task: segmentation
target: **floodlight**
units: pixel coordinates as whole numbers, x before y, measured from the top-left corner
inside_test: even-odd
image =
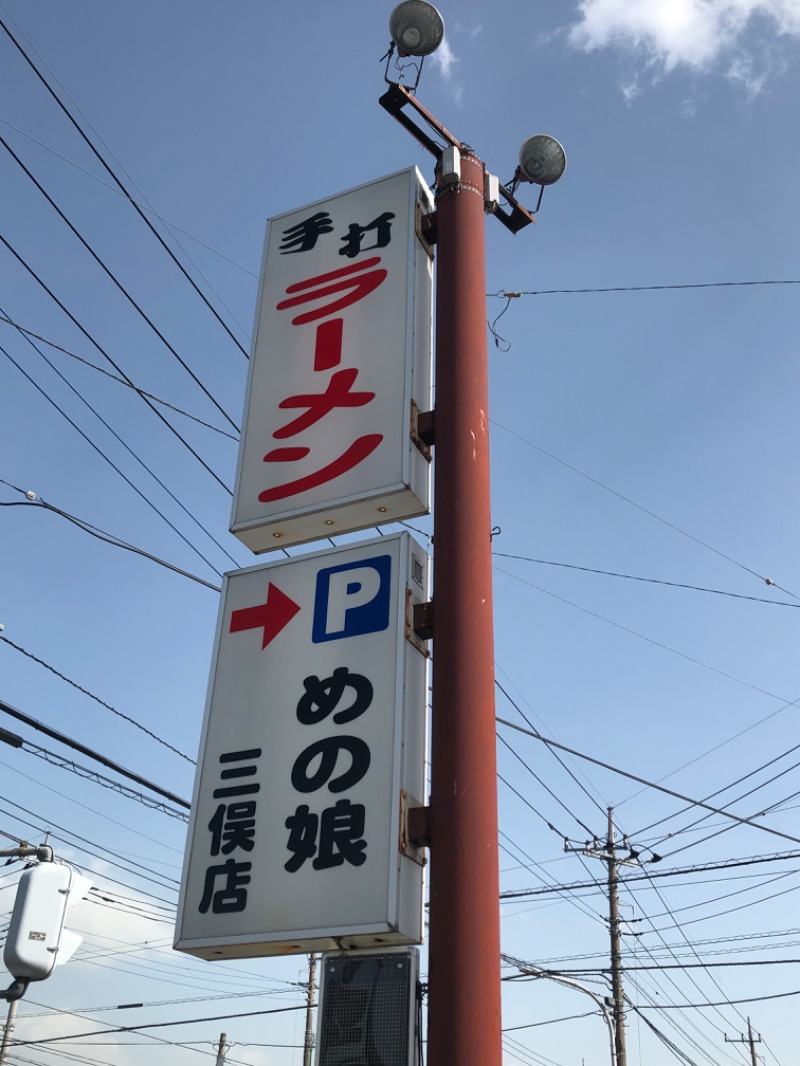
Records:
[[[547,135],[540,134],[527,139],[520,149],[519,160],[521,176],[529,182],[543,186],[550,185],[558,181],[563,174],[566,166],[566,155],[563,147],[557,140]]]
[[[413,56],[424,57],[434,52],[442,42],[444,35],[444,22],[438,10],[426,0],[405,0],[393,9],[389,22],[390,34],[401,56]]]

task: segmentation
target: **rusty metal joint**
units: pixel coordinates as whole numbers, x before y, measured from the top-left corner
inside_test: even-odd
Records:
[[[432,600],[425,603],[420,603],[414,604],[413,611],[413,631],[423,640],[429,640],[433,638],[434,632],[434,604]]]
[[[417,403],[412,398],[411,405],[411,416],[410,435],[413,443],[429,463],[432,461],[431,445],[433,444],[430,433],[430,420],[433,412],[420,412]]]
[[[424,806],[410,807],[407,811],[407,833],[409,842],[419,848],[430,847],[430,832],[429,823],[430,807]]]

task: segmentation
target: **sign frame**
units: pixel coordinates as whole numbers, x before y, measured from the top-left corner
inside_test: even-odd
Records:
[[[407,803],[422,804],[426,785],[428,652],[413,630],[413,606],[428,600],[428,555],[414,539],[404,532],[257,565],[225,575],[199,751],[175,933],[174,949],[206,959],[260,957],[342,949],[385,948],[423,942],[423,865],[414,849],[403,847]],[[232,639],[233,591],[239,582],[281,583],[280,571],[295,568],[300,582],[306,572],[317,576],[306,606],[317,596],[320,575],[349,567],[351,560],[368,562],[378,553],[392,557],[391,593],[386,632],[342,638],[341,642],[374,640],[357,654],[372,656],[378,638],[395,643],[393,651],[387,642],[380,654],[394,659],[391,695],[387,684],[375,689],[375,713],[382,716],[372,724],[373,766],[391,765],[390,781],[377,777],[369,787],[381,791],[376,817],[386,837],[375,843],[376,862],[363,866],[372,915],[366,921],[358,918],[356,893],[345,902],[355,915],[345,922],[328,920],[324,910],[338,871],[304,869],[304,877],[315,877],[319,900],[287,881],[282,863],[289,851],[265,861],[258,853],[258,829],[251,887],[252,905],[245,920],[207,911],[199,916],[200,878],[208,875],[210,795],[219,777],[219,729],[225,728],[225,744],[253,749],[277,733],[296,712],[293,704],[283,713],[284,722],[271,732],[269,715],[261,713],[243,736],[226,685],[223,643]],[[296,750],[282,753],[279,739],[258,771],[260,783],[267,783],[258,800],[265,818],[273,818],[263,836],[271,839],[281,831],[285,842],[284,818],[298,800],[286,801],[277,784],[281,773],[270,776],[266,762],[286,768]],[[294,631],[287,625],[287,645],[274,649],[275,664],[265,659],[265,672],[289,671],[286,646],[295,645],[303,625],[309,633],[312,620],[307,617]],[[260,927],[272,912],[284,915],[281,928]],[[287,907],[306,916],[291,926],[286,926]],[[387,747],[375,755],[376,728]],[[249,634],[257,646],[261,635]],[[257,678],[246,683],[257,686],[263,682]],[[317,734],[308,728],[308,740]]]
[[[269,219],[265,238],[230,525],[231,532],[256,554],[430,512],[430,453],[417,443],[416,413],[430,410],[432,401],[433,250],[421,235],[421,217],[434,211],[432,196],[417,167],[412,167]],[[398,207],[391,224],[395,248],[378,246],[385,266],[391,258],[392,273],[375,292],[342,311],[344,341],[339,340],[343,366],[356,360],[360,377],[355,389],[370,390],[371,378],[392,383],[385,397],[382,384],[379,401],[386,408],[377,427],[384,436],[380,446],[358,466],[322,486],[298,492],[294,498],[262,503],[258,498],[277,468],[296,468],[301,478],[322,461],[301,458],[294,462],[267,462],[264,456],[303,450],[332,459],[338,452],[329,443],[334,418],[347,417],[360,433],[369,407],[360,407],[344,416],[335,410],[286,443],[312,446],[308,449],[276,448],[275,431],[286,432],[290,415],[277,411],[276,397],[290,379],[305,394],[312,383],[319,389],[333,378],[306,373],[314,358],[314,322],[290,329],[291,311],[277,309],[287,291],[308,284],[299,280],[308,270],[321,276],[344,263],[336,251],[344,218],[359,217],[381,195]],[[321,212],[330,214],[332,232],[319,236],[318,245],[298,256],[281,251],[281,235]],[[379,258],[370,244],[353,259],[344,259],[355,271]],[[302,353],[302,360],[281,357],[281,342]]]

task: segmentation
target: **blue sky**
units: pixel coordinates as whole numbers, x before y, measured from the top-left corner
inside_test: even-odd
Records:
[[[796,0],[702,0],[528,4],[469,0],[444,13],[448,43],[425,67],[419,99],[507,181],[525,137],[547,131],[566,146],[568,172],[544,197],[537,224],[514,236],[487,220],[487,293],[522,292],[488,300],[499,343],[489,338],[491,393],[497,678],[516,705],[498,692],[497,714],[601,761],[700,801],[755,770],[752,777],[708,801],[720,806],[763,784],[729,809],[761,824],[796,837],[794,756],[758,769],[797,745],[798,672],[797,285],[719,286],[723,283],[800,280],[795,203],[800,146],[796,132],[800,14]],[[244,348],[248,349],[266,219],[414,164],[432,181],[432,161],[379,106],[390,4],[270,6],[253,2],[5,3],[0,14],[143,204],[170,247]],[[3,507],[2,699],[179,795],[190,797],[218,600],[209,588],[89,536],[58,515],[33,506]],[[3,747],[0,831],[35,841],[51,828],[58,853],[92,870],[106,897],[75,914],[87,941],[75,961],[29,993],[19,1016],[20,1039],[300,1005],[303,958],[214,967],[169,953],[184,834],[183,824],[23,752]],[[227,531],[231,498],[130,390],[1,322],[2,503],[24,503],[20,489],[216,585],[221,572],[256,561]],[[796,992],[798,859],[633,884],[622,895],[623,915],[640,936],[626,939],[627,992],[641,1012],[696,1062],[742,1062],[745,1048],[724,1043],[753,1019],[768,1066],[792,1061],[794,997],[728,1006],[672,1009]],[[540,742],[501,725],[499,746],[502,890],[603,877],[603,864],[562,850],[604,830],[608,804],[633,844],[665,856],[653,871],[793,851],[793,841],[716,816],[690,828],[704,812],[609,770],[562,754],[566,770]],[[0,134],[235,422],[241,417],[247,360],[102,170],[4,32],[0,34]],[[76,325],[3,244],[0,314],[108,370],[87,332],[140,387],[227,431],[229,424],[87,253],[4,146],[0,153],[1,233],[83,327]],[[604,896],[596,891],[573,903],[556,893],[503,904],[502,947],[509,955],[564,971],[607,966]],[[593,1008],[581,994],[541,981],[504,985],[504,1026],[545,1025],[508,1032],[505,1063],[603,1061],[607,1038],[600,1018],[552,1022]],[[294,1066],[302,1057],[302,1044],[303,1011],[151,1030],[186,1047],[151,1044],[152,1062],[192,1063],[226,1030],[239,1064]],[[235,474],[236,442],[173,413],[172,423],[229,487]],[[631,1011],[627,1051],[635,1062],[669,1062],[670,1052]],[[134,1063],[140,1047],[73,1047],[97,1062]],[[701,961],[751,963],[723,968],[632,972],[638,966]],[[33,655],[172,746],[168,747],[31,659]],[[575,293],[562,290],[710,284],[711,288]],[[2,725],[51,750],[64,749],[3,716]],[[8,908],[19,866],[10,866],[1,883]],[[173,529],[106,461],[107,457],[177,529]],[[97,444],[95,450],[45,397],[49,397]],[[90,1023],[61,1013],[28,1019],[47,1010],[84,1011]],[[141,1001],[141,1010],[86,1012]],[[96,419],[84,397],[128,447]]]

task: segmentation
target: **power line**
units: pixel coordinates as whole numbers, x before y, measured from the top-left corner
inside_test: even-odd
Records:
[[[306,1009],[305,1004],[295,1006],[248,1012],[242,1012],[230,1015],[195,1018],[154,1023],[145,1023],[135,1026],[119,1027],[78,1034],[70,1034],[27,1041],[14,1041],[12,1046],[30,1046],[50,1043],[112,1033],[135,1032],[144,1029],[160,1028],[191,1024],[222,1021],[239,1018],[269,1015]]]
[[[49,764],[67,770],[80,778],[116,792],[124,797],[140,803],[150,809],[184,822],[188,822],[188,817],[184,812],[176,810],[163,802],[129,787],[121,782],[113,780],[95,770],[81,765],[73,760],[57,754],[30,741],[24,740],[22,744],[22,750],[41,759]],[[93,809],[52,788],[55,793],[89,810]],[[93,814],[108,817],[100,811],[92,810]],[[37,786],[49,788],[40,781],[37,781]],[[122,826],[127,830],[138,833],[129,826]],[[29,777],[20,771],[12,767],[13,771]],[[137,834],[149,839],[145,834]]]
[[[0,233],[0,240],[18,261],[47,293],[83,334],[101,353],[118,372],[130,382],[130,379],[121,368],[77,320],[41,278],[16,250],[4,236]],[[189,451],[228,494],[232,496],[232,491],[165,417],[150,400],[142,396],[143,401],[169,430]]]
[[[490,418],[490,423],[581,477],[683,536],[757,578],[765,584],[800,600],[798,596],[773,580],[737,560],[647,508],[596,478],[513,430]]]
[[[69,158],[58,152],[50,146],[4,118],[0,118],[1,123],[85,175],[112,192],[127,199],[172,230],[175,230],[245,273],[257,280],[258,274],[185,229],[172,220],[166,218],[148,204],[121,191]],[[245,334],[247,332],[231,312],[233,318]],[[201,273],[205,281],[209,280]],[[231,310],[221,301],[227,310]]]
[[[59,207],[26,165],[11,147],[4,137],[0,133],[0,142],[3,146],[56,212],[62,220],[111,281],[134,308],[207,397],[234,429],[239,430],[238,426],[205,386],[149,316],[98,254]]]
[[[4,314],[0,314],[0,320],[28,337],[33,338],[66,355],[102,375],[133,391],[142,396],[146,397],[199,424],[234,441],[238,441],[239,437],[219,428],[204,420],[151,393],[144,390],[121,377],[115,375],[73,352],[12,320]]]
[[[800,603],[790,603],[726,591],[671,581],[615,572],[556,561],[532,558],[519,555],[496,552],[492,552],[493,557],[509,559],[562,568],[600,575],[615,577],[628,580],[708,593],[755,602],[800,609]]]
[[[496,572],[501,573],[591,617],[601,621],[650,644],[718,675],[726,678],[762,694],[783,702],[788,705],[796,701],[787,701],[782,697],[763,688],[702,661],[690,655],[609,618],[517,575],[497,567],[492,567]]]
[[[624,777],[678,799],[722,815],[740,824],[749,826],[793,842],[800,845],[800,838],[779,831],[714,807],[631,773],[594,758],[544,736],[535,731],[529,730],[497,716],[496,721],[501,724],[578,757]],[[514,706],[517,706],[496,679],[495,683]]]
[[[105,453],[49,395],[10,354],[7,350],[0,345],[0,351],[19,371],[29,382],[65,419],[75,430],[94,450],[137,494],[186,544],[196,554],[216,573],[221,576],[220,571],[206,557],[110,458]],[[157,476],[91,406],[82,396],[82,401],[96,415],[132,456],[165,490],[194,522],[235,562],[225,550]],[[69,388],[74,388],[69,382]]]
[[[90,535],[112,546],[127,550],[216,592],[221,592],[220,587],[167,561],[102,530],[88,522],[50,504],[41,497],[17,488],[0,477],[0,482],[24,494],[28,498],[24,501],[9,503],[0,501],[0,506],[13,506],[42,508],[63,518]]]
[[[26,724],[65,745],[98,762],[117,773],[145,787],[180,807],[188,810],[192,806],[189,802],[138,774],[127,769],[105,756],[20,711],[0,698],[0,711]],[[9,644],[8,638],[0,637]]]
[[[735,859],[680,868],[620,877],[619,884],[624,885],[629,883],[694,873],[742,867],[800,858],[800,850],[765,856],[760,856],[744,859]],[[533,888],[531,889],[509,890],[500,893],[500,899],[525,898],[529,896],[548,894],[555,890],[547,888]],[[598,886],[599,882],[593,880],[588,882],[578,882],[559,886],[557,891],[569,891]]]
[[[4,634],[0,634],[0,640],[14,649],[42,666],[50,672],[118,717],[124,720],[172,752],[191,764],[196,765],[194,760],[134,718],[118,710],[104,700],[65,675],[45,661],[9,639]],[[0,709],[10,713],[21,714],[10,709],[8,705],[0,700]],[[62,739],[60,734],[56,739]],[[178,801],[183,805],[185,801]]]
[[[108,848],[67,829],[50,819],[46,819],[6,796],[5,802],[45,824],[37,825],[0,807],[2,813],[31,826],[40,832],[49,834],[50,838],[76,848],[95,859],[98,851],[106,853],[103,861],[127,873],[152,883],[161,889],[177,892],[181,882],[152,871],[148,873],[142,873],[108,856],[114,856],[144,870],[151,869]],[[88,870],[90,877],[97,875],[85,866],[75,863],[79,868]],[[52,832],[52,826],[68,835],[64,837]]]
[[[107,161],[97,149],[59,96],[47,81],[0,16],[0,25],[40,81],[109,175],[139,215],[198,295],[245,357],[250,358],[247,352],[180,262],[130,194],[118,176]]]
[[[501,290],[494,293],[488,293],[487,297],[512,299],[524,296],[533,296],[557,294],[576,294],[682,290],[703,289],[770,286],[800,285],[800,280],[790,279],[779,279],[777,280],[755,280],[696,283],[682,283],[636,286],[595,287],[564,289],[538,290],[508,292]]]

